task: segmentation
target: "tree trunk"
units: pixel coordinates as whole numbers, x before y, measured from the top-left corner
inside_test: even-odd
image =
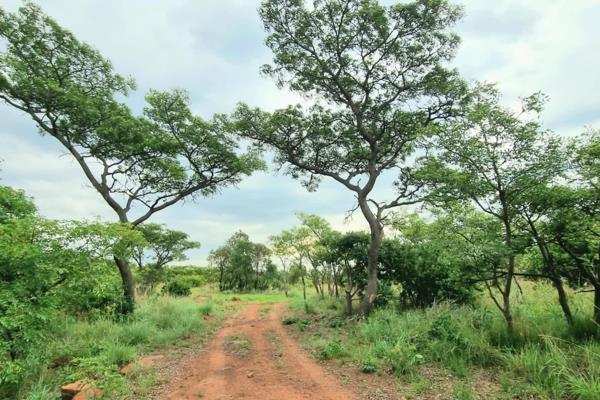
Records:
[[[505,284],[504,290],[502,291],[503,305],[502,312],[507,324],[507,330],[511,336],[514,331],[514,326],[512,314],[511,310],[510,297],[513,277],[513,273],[510,271],[514,271],[514,256],[510,256],[509,261],[509,265],[513,267],[509,267],[509,272],[506,279]]]
[[[300,265],[301,273],[301,279],[303,287],[303,297],[305,304],[306,302],[306,288],[304,272],[302,265]]]
[[[334,269],[333,276],[334,282],[334,286],[335,298],[337,299],[339,298],[339,294],[338,283],[339,278],[337,270]]]
[[[119,258],[115,256],[114,260],[119,270],[121,276],[123,288],[124,300],[121,310],[121,315],[127,315],[134,311],[135,303],[135,284],[131,270],[128,261],[124,259]]]
[[[370,236],[370,242],[368,250],[367,269],[367,284],[364,295],[360,305],[359,311],[361,316],[366,317],[372,310],[378,291],[378,274],[379,252],[383,236],[383,228],[380,222],[370,209],[365,198],[359,197],[359,205],[363,214],[369,223],[371,235]]]
[[[499,194],[500,201],[502,205],[502,221],[504,225],[505,243],[510,253],[508,260],[507,272],[505,280],[504,289],[502,292],[503,303],[503,307],[502,311],[507,324],[507,330],[511,336],[513,333],[513,321],[510,302],[510,298],[515,269],[515,257],[513,253],[512,242],[512,233],[511,220],[506,200],[506,194],[500,189]]]
[[[219,286],[219,291],[223,291],[223,283],[224,271],[224,267],[221,267],[220,269]]]
[[[569,325],[573,325],[574,322],[572,314],[569,306],[567,297],[564,288],[562,280],[560,277],[550,277],[551,280],[557,291],[558,295],[559,302],[562,309],[564,315]]]
[[[346,312],[348,316],[352,316],[353,312],[352,307],[352,285],[353,287],[351,271],[349,267],[347,269],[347,279],[345,291],[346,308]]]
[[[600,325],[600,286],[595,286],[594,289],[594,320],[599,327]]]
[[[549,278],[555,287],[557,291],[559,303],[561,307],[566,320],[569,325],[574,325],[573,317],[569,306],[568,301],[561,277],[559,275],[555,265],[554,258],[545,240],[540,235],[533,220],[528,219],[528,223],[530,227],[530,230],[537,244],[542,256],[545,273],[549,276]]]
[[[352,302],[352,296],[351,292],[347,291],[345,293],[346,308],[346,312],[348,316],[352,316],[353,315]]]

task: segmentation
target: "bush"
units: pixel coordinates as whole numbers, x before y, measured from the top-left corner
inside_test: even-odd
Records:
[[[167,283],[163,288],[163,292],[173,296],[180,296],[182,297],[191,295],[191,288],[189,284],[180,280],[174,280]]]
[[[346,356],[349,354],[340,341],[338,340],[329,342],[322,348],[318,354],[320,360],[327,360],[339,358]]]
[[[46,339],[43,346],[37,348],[37,353],[17,364],[2,363],[1,368],[5,375],[9,373],[18,376],[18,380],[14,385],[0,380],[0,398],[21,399],[21,398],[47,400],[60,398],[54,390],[65,382],[81,379],[94,379],[105,391],[105,398],[122,398],[124,381],[118,372],[119,367],[136,359],[139,354],[147,353],[153,349],[166,344],[176,343],[180,338],[191,334],[203,333],[203,320],[201,316],[213,311],[215,305],[211,302],[199,304],[190,299],[163,296],[143,300],[130,317],[120,320],[101,318],[93,320],[77,320],[71,317],[64,319],[62,324],[49,325],[45,331]]]

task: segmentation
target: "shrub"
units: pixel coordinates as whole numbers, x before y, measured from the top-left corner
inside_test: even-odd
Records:
[[[337,341],[332,341],[327,343],[318,353],[319,359],[323,360],[327,360],[339,358],[343,357],[348,355],[348,351],[347,351],[339,340],[335,340]]]
[[[163,288],[163,293],[169,294],[173,296],[187,296],[191,295],[191,288],[188,283],[184,282],[180,280],[174,280],[167,283]]]

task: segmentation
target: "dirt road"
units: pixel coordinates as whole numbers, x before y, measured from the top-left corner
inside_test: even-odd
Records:
[[[297,400],[301,399],[324,400],[349,400],[358,399],[357,395],[348,388],[341,385],[337,378],[328,374],[323,367],[303,353],[296,342],[290,337],[282,326],[281,319],[286,304],[273,305],[248,305],[242,313],[228,321],[203,352],[193,359],[180,366],[177,376],[172,379],[165,389],[163,398],[171,400],[199,399],[220,400],[254,399],[267,400]]]

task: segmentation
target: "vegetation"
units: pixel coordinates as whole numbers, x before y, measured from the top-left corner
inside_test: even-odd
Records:
[[[378,309],[366,320],[343,320],[343,304],[339,301],[323,300],[314,295],[309,298],[311,313],[307,314],[300,298],[292,302],[292,314],[284,319],[284,324],[295,325],[305,336],[306,342],[317,358],[351,364],[365,373],[389,373],[398,377],[403,394],[409,398],[424,396],[446,396],[445,391],[465,391],[465,387],[479,398],[515,398],[596,399],[598,395],[598,381],[600,377],[597,328],[586,315],[586,310],[593,301],[592,296],[585,295],[577,298],[573,305],[575,322],[572,326],[564,323],[559,305],[554,301],[554,287],[544,283],[523,283],[523,294],[513,296],[515,323],[513,334],[507,335],[502,314],[495,311],[495,305],[484,296],[478,298],[474,307],[443,302],[424,308],[404,309],[398,301]],[[453,377],[451,383],[454,388],[446,386],[448,373]]]
[[[119,222],[136,226],[146,221],[154,214],[180,201],[198,194],[206,196],[217,192],[220,188],[233,185],[263,165],[254,152],[240,154],[237,141],[222,129],[216,120],[208,122],[190,112],[188,95],[180,90],[165,92],[153,90],[146,95],[147,104],[142,116],[134,116],[129,108],[117,100],[117,96],[126,95],[135,88],[135,81],[114,73],[111,63],[89,45],[81,42],[32,3],[26,3],[15,15],[0,9],[0,35],[7,47],[0,55],[0,98],[8,105],[29,115],[42,134],[52,136],[71,154],[92,186],[116,214]],[[125,299],[123,313],[131,312],[135,295],[135,284],[127,259],[116,257],[115,261],[121,275]]]
[[[456,72],[445,68],[444,63],[452,58],[459,42],[459,37],[448,30],[460,17],[461,9],[445,1],[419,1],[385,7],[374,1],[351,0],[337,1],[316,1],[311,9],[300,0],[266,0],[258,10],[268,36],[266,42],[274,54],[273,65],[263,66],[262,72],[276,79],[277,83],[302,94],[313,102],[309,108],[294,106],[268,113],[242,105],[235,114],[233,128],[243,136],[248,137],[276,152],[276,163],[288,166],[287,172],[294,177],[307,177],[302,183],[310,190],[314,190],[322,177],[332,178],[354,194],[357,200],[357,205],[370,227],[366,294],[362,299],[361,313],[365,315],[372,309],[377,293],[380,244],[383,238],[383,221],[388,210],[419,202],[418,189],[413,179],[412,167],[408,161],[419,146],[418,140],[455,115],[465,95],[465,86]],[[398,197],[387,201],[372,198],[373,190],[380,177],[386,172],[399,174],[394,185]]]
[[[274,61],[262,71],[283,86],[304,96],[307,104],[267,112],[241,104],[231,116],[217,115],[208,122],[192,113],[186,91],[149,91],[142,114],[136,115],[120,100],[135,88],[134,82],[115,73],[109,61],[43,13],[39,7],[28,2],[13,14],[0,9],[0,101],[31,118],[42,134],[58,140],[116,216],[118,222],[53,220],[40,216],[33,200],[15,188],[0,185],[0,398],[55,399],[62,384],[76,380],[92,381],[111,399],[128,398],[135,379],[147,391],[155,384],[152,373],[126,376],[119,369],[147,353],[204,339],[232,308],[224,301],[289,302],[291,311],[281,322],[299,330],[319,360],[347,363],[364,373],[377,373],[399,381],[408,398],[427,393],[460,399],[498,398],[600,399],[600,132],[591,128],[581,135],[567,139],[546,130],[539,116],[547,99],[541,92],[522,99],[520,110],[504,106],[503,96],[493,84],[467,84],[449,66],[460,40],[451,30],[463,11],[446,0],[418,0],[382,6],[375,0],[314,0],[312,7],[299,0],[263,0],[259,8]],[[215,194],[265,166],[261,151],[274,153],[274,162],[313,191],[324,177],[333,179],[356,197],[352,213],[360,209],[369,231],[339,232],[322,216],[299,213],[297,225],[272,234],[266,243],[256,243],[240,230],[209,254],[207,267],[173,265],[187,260],[186,252],[201,247],[189,234],[148,222],[155,213],[188,199]],[[256,351],[248,337],[232,334],[225,339],[225,350],[244,359]],[[380,198],[381,186],[387,184],[391,198]],[[258,319],[266,319],[271,307],[260,308]]]

